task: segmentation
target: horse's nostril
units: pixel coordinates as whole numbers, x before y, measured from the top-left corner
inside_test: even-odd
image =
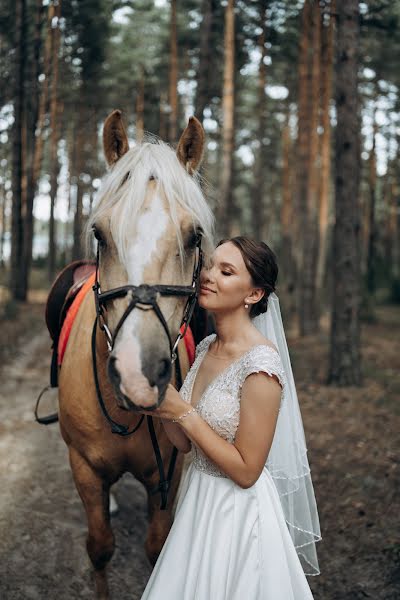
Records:
[[[170,374],[171,367],[170,366],[170,361],[166,359],[164,359],[160,361],[158,371],[158,380],[164,380],[168,378],[169,378]]]
[[[118,384],[120,383],[121,377],[119,372],[116,366],[116,358],[114,357],[110,357],[109,361],[108,370],[110,379],[111,379]]]

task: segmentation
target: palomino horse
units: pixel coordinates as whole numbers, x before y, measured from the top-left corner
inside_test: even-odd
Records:
[[[192,117],[179,142],[176,153],[165,143],[143,143],[130,149],[119,111],[114,111],[105,122],[103,136],[105,154],[110,170],[103,183],[95,209],[89,220],[87,234],[89,243],[93,234],[97,238],[99,263],[98,278],[102,293],[122,287],[150,285],[190,286],[197,258],[198,236],[202,236],[204,253],[211,251],[213,217],[194,175],[201,161],[204,141],[204,132],[199,122]],[[125,472],[130,472],[145,486],[148,493],[149,524],[145,548],[150,561],[154,563],[162,547],[172,522],[172,505],[178,486],[182,460],[178,457],[176,472],[172,482],[167,510],[160,511],[160,495],[151,493],[157,483],[158,472],[147,427],[141,427],[129,438],[113,434],[99,407],[92,368],[91,336],[96,314],[95,300],[89,293],[83,301],[73,325],[59,375],[59,412],[61,432],[69,450],[69,457],[75,483],[85,508],[88,522],[87,550],[93,566],[98,597],[109,598],[106,567],[114,552],[114,539],[109,516],[109,488]],[[104,306],[103,317],[111,343],[98,327],[95,345],[98,381],[107,411],[114,421],[132,428],[141,420],[137,410],[159,406],[172,374],[170,339],[176,340],[188,296],[158,295],[157,301],[162,317],[147,306],[138,306],[131,311],[132,292],[118,297],[113,296]],[[159,420],[155,419],[155,428],[165,465],[173,449]]]

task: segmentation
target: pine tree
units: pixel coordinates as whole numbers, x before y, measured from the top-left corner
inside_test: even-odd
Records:
[[[360,170],[359,110],[357,77],[358,72],[359,26],[359,6],[357,0],[337,0],[337,26],[336,99],[337,121],[335,140],[335,212],[336,218],[333,236],[333,284],[330,364],[329,381],[339,385],[359,385],[361,380],[360,331],[359,311],[360,305],[360,225],[359,192]]]

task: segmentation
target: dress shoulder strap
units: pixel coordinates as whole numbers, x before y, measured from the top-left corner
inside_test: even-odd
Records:
[[[259,345],[250,350],[243,358],[241,362],[239,378],[241,388],[247,376],[253,373],[264,372],[271,376],[276,376],[283,390],[284,389],[285,383],[285,375],[280,356],[278,352],[272,347],[265,345]]]

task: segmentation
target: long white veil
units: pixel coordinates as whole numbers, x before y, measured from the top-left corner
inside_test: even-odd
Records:
[[[277,295],[273,293],[269,296],[267,311],[253,319],[253,323],[261,333],[275,344],[279,352],[285,375],[282,402],[273,441],[266,464],[278,491],[288,528],[306,576],[320,574],[315,543],[321,539],[319,519],[307,455],[307,450],[303,426],[287,344]]]

